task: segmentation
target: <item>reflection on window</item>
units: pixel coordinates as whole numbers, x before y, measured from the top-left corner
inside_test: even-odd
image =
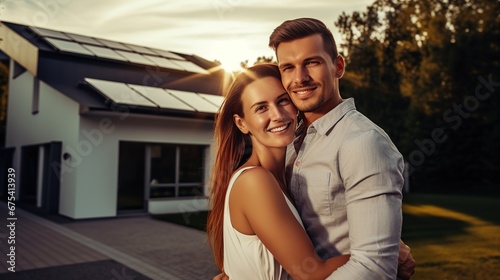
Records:
[[[154,198],[171,197],[175,197],[175,187],[151,187],[150,192],[150,198]]]
[[[175,183],[176,150],[176,146],[164,145],[151,145],[151,172],[150,177],[156,184],[167,183]]]
[[[203,166],[204,154],[204,147],[198,146],[193,146],[183,145],[179,146],[181,159],[180,164],[179,182],[185,183],[186,182],[199,182],[203,181],[203,174],[201,166]]]
[[[199,185],[197,186],[187,186],[189,187],[184,186],[179,188],[179,196],[202,196],[203,194],[203,185]]]
[[[204,196],[204,167],[206,146],[188,145],[155,144],[149,145],[150,157],[150,198],[186,197],[193,196]]]

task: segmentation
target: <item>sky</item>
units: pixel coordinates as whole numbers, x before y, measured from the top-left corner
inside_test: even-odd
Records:
[[[334,23],[342,12],[351,13],[355,11],[363,12],[374,0],[352,0],[346,1],[328,0],[180,0],[0,0],[0,20],[51,29],[146,46],[187,54],[194,54],[209,60],[219,60],[226,69],[237,70],[241,61],[248,60],[251,64],[260,56],[274,56],[273,52],[268,46],[268,39],[273,29],[286,20],[301,17],[312,17],[322,20],[332,31],[338,42],[340,39]]]

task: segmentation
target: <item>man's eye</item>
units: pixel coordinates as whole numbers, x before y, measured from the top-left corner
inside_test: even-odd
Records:
[[[283,105],[287,105],[291,103],[290,99],[286,98],[281,99],[279,100],[279,104]]]

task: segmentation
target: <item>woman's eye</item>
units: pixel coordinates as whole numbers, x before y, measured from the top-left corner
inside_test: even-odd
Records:
[[[259,106],[255,108],[255,112],[259,112],[265,110],[266,107],[264,106]]]

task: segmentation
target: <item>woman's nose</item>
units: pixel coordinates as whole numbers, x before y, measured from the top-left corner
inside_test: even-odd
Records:
[[[271,114],[271,120],[276,121],[282,121],[284,118],[284,114],[283,109],[279,106],[271,106],[270,112]]]

